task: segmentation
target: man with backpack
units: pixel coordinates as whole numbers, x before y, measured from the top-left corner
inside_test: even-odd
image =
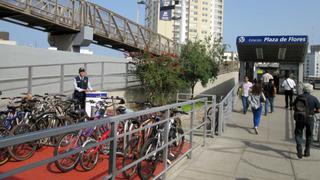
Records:
[[[295,100],[293,104],[294,106],[294,119],[296,123],[295,132],[295,138],[297,146],[296,145],[297,151],[297,155],[300,160],[302,156],[303,131],[305,127],[306,129],[306,140],[304,154],[305,158],[310,156],[310,145],[311,145],[314,122],[314,117],[313,117],[316,112],[320,112],[320,104],[317,98],[310,94],[313,90],[313,86],[310,84],[304,84],[304,88],[303,89],[304,93],[298,96]]]

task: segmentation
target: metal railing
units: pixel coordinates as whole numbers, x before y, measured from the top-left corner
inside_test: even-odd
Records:
[[[205,97],[209,99],[208,103],[210,104],[210,108],[207,111],[207,117],[210,116],[211,121],[207,122],[210,123],[210,128],[207,128],[207,132],[209,132],[212,137],[216,132],[218,136],[221,136],[222,134],[225,130],[225,125],[227,121],[231,118],[231,114],[234,108],[234,105],[237,98],[237,93],[239,85],[235,85],[228,93],[226,96],[222,97],[222,101],[218,102],[215,95],[205,94],[197,94],[195,98],[200,97]],[[193,95],[188,93],[177,93],[177,102],[186,101],[192,97],[193,97]]]
[[[203,113],[203,117],[199,117],[206,119],[208,105],[207,98],[200,98],[202,99],[193,100],[164,106],[141,111],[106,118],[57,128],[40,131],[14,136],[10,136],[0,139],[0,148],[3,148],[14,145],[33,141],[48,137],[56,136],[72,132],[82,130],[80,129],[103,125],[107,123],[111,125],[111,136],[101,142],[95,143],[89,146],[79,148],[56,156],[31,163],[14,169],[9,170],[0,174],[0,179],[12,176],[19,173],[41,166],[51,163],[59,159],[69,156],[73,154],[80,153],[89,148],[95,147],[104,143],[110,143],[109,162],[108,160],[109,167],[107,175],[104,179],[115,179],[117,175],[142,161],[157,152],[161,151],[168,152],[168,145],[171,144],[181,138],[184,137],[189,144],[186,152],[183,152],[179,158],[170,165],[166,163],[168,159],[167,153],[163,153],[163,169],[154,179],[161,177],[165,180],[167,173],[167,171],[186,156],[191,158],[193,149],[200,145],[205,145],[206,136],[202,137],[203,142],[197,145],[197,144],[193,136],[194,132],[203,126],[203,134],[206,134],[206,121],[204,121],[199,124],[195,124],[196,120],[199,116],[198,112]],[[152,152],[142,157],[128,165],[119,169],[115,166],[118,160],[116,155],[117,147],[117,143],[119,139],[147,128],[150,128],[160,124],[164,124],[164,141],[163,145]],[[182,124],[187,123],[187,128],[184,128],[184,134],[170,141],[168,139],[169,127],[170,115],[170,110],[185,105],[191,105],[192,109],[190,112],[191,113],[188,119],[182,119]],[[129,119],[158,112],[164,112],[165,116],[158,122],[129,132],[125,132],[121,134],[117,134],[118,124]],[[195,104],[200,102],[204,104],[203,108],[196,110]]]
[[[216,118],[216,108],[217,106],[216,95],[206,94],[199,94],[181,93],[177,93],[176,100],[177,103],[181,102],[185,102],[190,100],[191,99],[197,99],[206,98],[208,99],[207,103],[208,102],[209,107],[206,112],[207,118],[208,119],[203,119],[201,120],[202,122],[205,120],[207,121],[207,134],[208,132],[211,136],[212,138],[215,134]],[[199,105],[202,106],[202,105],[203,104]],[[193,97],[195,98],[192,98]]]
[[[164,36],[150,30],[128,19],[109,10],[97,5],[84,0],[0,0],[0,9],[6,9],[8,16],[4,15],[3,21],[4,20],[38,29],[44,31],[53,33],[57,32],[61,33],[61,31],[75,33],[80,31],[83,26],[87,26],[92,27],[94,32],[93,43],[117,49],[122,49],[130,52],[133,51],[144,51],[146,50],[154,54],[160,55],[164,53],[168,53],[179,54],[179,44],[169,39]],[[22,14],[25,18],[20,18]],[[22,21],[25,23],[18,23]]]
[[[89,77],[93,79],[98,82],[90,85],[102,90],[114,90],[109,88],[106,88],[106,84],[111,84],[115,87],[118,83],[118,89],[124,89],[140,85],[140,81],[134,76],[130,69],[132,68],[130,63],[124,62],[113,62],[109,61],[107,62],[97,62],[75,63],[56,64],[44,65],[38,65],[6,67],[0,67],[0,70],[9,72],[9,71],[13,72],[16,71],[25,74],[20,77],[14,73],[17,77],[9,78],[1,78],[0,81],[1,86],[0,90],[5,93],[7,92],[21,90],[19,91],[25,92],[32,93],[34,88],[39,87],[43,87],[51,85],[55,86],[53,93],[57,93],[66,94],[70,93],[74,91],[73,84],[73,80],[77,73],[77,67],[82,66],[86,68],[86,69],[90,66],[92,66],[93,71],[89,71]],[[110,64],[114,66],[119,65],[119,72],[111,73],[107,73],[105,67]],[[106,78],[117,78],[117,80],[110,81],[106,81]],[[38,75],[40,70],[42,75]]]
[[[218,110],[218,134],[220,137],[225,130],[225,125],[228,120],[230,120],[232,111],[233,111],[237,95],[237,93],[239,85],[235,85],[229,92],[226,96],[223,97],[222,101],[217,104]]]

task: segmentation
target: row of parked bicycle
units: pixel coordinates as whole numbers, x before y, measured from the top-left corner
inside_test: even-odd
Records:
[[[0,138],[4,138],[8,136],[13,136],[46,129],[59,127],[87,121],[96,120],[106,117],[126,113],[125,99],[117,97],[107,97],[96,103],[96,109],[95,116],[91,118],[87,116],[84,110],[81,110],[78,101],[68,99],[65,95],[56,94],[34,95],[24,94],[24,96],[16,97],[1,97],[2,101],[7,101],[7,105],[5,110],[0,112]],[[92,146],[98,142],[106,141],[110,136],[111,132],[110,123],[105,124],[100,126],[87,128],[54,137],[49,137],[30,142],[15,145],[0,149],[0,165],[4,164],[9,160],[23,161],[33,156],[37,151],[45,146],[54,146],[54,156],[66,153],[83,147],[87,147],[82,151],[60,159],[55,162],[56,167],[62,172],[67,172],[75,168],[78,164],[86,171],[92,170],[98,162],[100,154],[109,155],[110,143],[101,143],[97,146]],[[131,119],[127,119],[118,123],[117,136],[129,132],[135,132],[121,137],[117,139],[117,152],[123,156],[122,161],[123,167],[152,152],[164,145],[164,124],[159,124],[155,126],[150,126],[164,119],[164,113],[158,113],[141,116]],[[172,142],[168,147],[167,157],[169,163],[177,158],[181,152],[184,145],[184,134],[178,114],[187,114],[176,109],[171,109],[170,114],[168,140]],[[132,166],[122,173],[127,178],[131,178],[136,172],[143,179],[148,179],[152,176],[163,156],[164,151],[161,150],[139,163]],[[150,103],[139,103],[135,102],[144,108],[151,107]]]

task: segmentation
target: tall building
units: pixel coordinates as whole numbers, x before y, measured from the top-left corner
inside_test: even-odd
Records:
[[[217,37],[223,37],[223,16],[224,0],[186,0],[186,7],[185,40],[194,40],[195,38],[202,39],[208,36]],[[183,10],[181,6],[181,0],[177,1],[165,0],[147,0],[146,2],[145,21],[148,28],[165,36],[178,42],[180,38],[181,24],[181,19]],[[163,17],[163,11],[160,16],[160,3],[168,3],[174,6],[175,2],[179,2],[171,12],[169,12],[168,19],[164,20],[160,20],[160,17]]]
[[[315,45],[310,47],[311,51],[306,56],[304,66],[304,72],[305,77],[320,77],[320,45]]]

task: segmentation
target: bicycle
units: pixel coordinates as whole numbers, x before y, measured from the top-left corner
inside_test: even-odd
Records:
[[[181,127],[181,119],[174,116],[169,121],[169,125],[168,142],[169,142],[175,139],[176,141],[168,145],[168,153],[168,158],[166,163],[172,164],[170,163],[177,158],[181,152],[184,144],[184,133]],[[150,179],[153,175],[159,162],[162,160],[163,150],[161,150],[156,152],[149,157],[143,160],[142,162],[138,163],[138,174],[141,179],[145,180]],[[154,136],[148,139],[142,147],[139,158],[147,155],[163,146],[165,141],[163,140],[164,132],[163,126],[157,125],[154,129]],[[182,113],[182,111],[173,111],[172,114]],[[156,117],[156,122],[160,121],[160,117]]]
[[[85,146],[92,142],[92,140],[99,137],[104,138],[110,133],[106,126],[102,126],[98,128],[97,127],[82,129],[76,132],[68,133],[61,137],[56,146],[54,150],[54,156],[75,150]],[[55,162],[56,167],[62,172],[67,172],[73,169],[77,165],[79,161],[82,168],[87,171],[94,167],[88,167],[84,162],[86,159],[82,153],[76,153],[64,158],[60,159]],[[102,100],[97,103],[97,109],[95,117],[89,120],[95,120],[104,117],[105,113],[105,108],[106,106]],[[106,154],[108,153],[108,149],[107,145],[103,145],[105,146],[101,146],[101,152]],[[85,122],[90,119],[86,117]],[[89,102],[93,103],[92,101]]]

